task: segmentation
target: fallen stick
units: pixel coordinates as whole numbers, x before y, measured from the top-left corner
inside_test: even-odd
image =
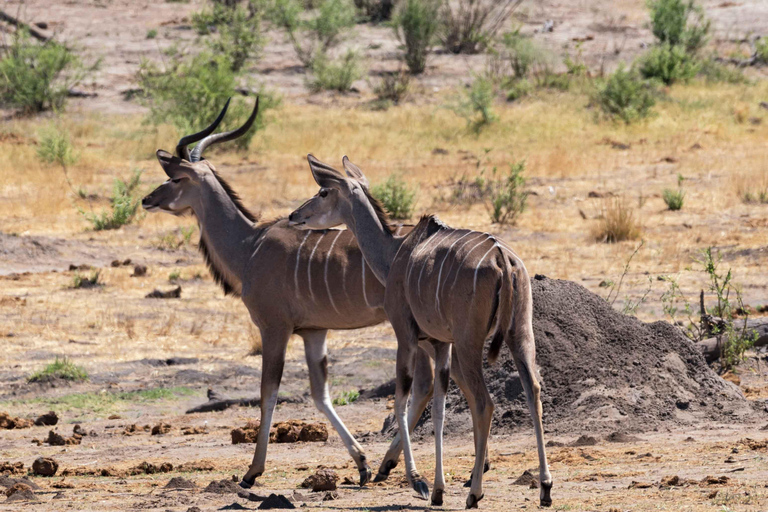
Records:
[[[206,403],[196,406],[186,411],[186,414],[205,412],[223,411],[233,406],[238,406],[251,407],[260,406],[260,397],[250,398],[238,398],[234,399],[221,394],[209,388],[207,392],[208,400]],[[299,403],[301,400],[294,397],[284,397],[278,396],[277,404],[288,403]]]
[[[30,35],[42,42],[47,42],[52,39],[52,37],[42,32],[36,28],[23,22],[1,10],[0,11],[0,20],[4,21],[19,28],[23,28],[29,31]]]
[[[768,317],[760,317],[747,320],[747,326],[748,336],[756,333],[758,337],[754,345],[756,349],[764,346],[768,346]],[[712,337],[702,340],[696,344],[706,359],[707,363],[711,363],[717,360],[721,357],[722,341],[719,337]],[[739,323],[744,324],[737,320],[736,323],[737,330],[740,330]]]

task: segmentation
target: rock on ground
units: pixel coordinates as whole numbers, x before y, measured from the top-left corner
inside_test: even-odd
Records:
[[[33,463],[32,469],[35,475],[46,476],[54,476],[58,470],[59,464],[55,460],[51,458],[39,457]]]
[[[326,491],[331,491],[336,490],[339,477],[336,472],[330,469],[319,469],[314,474],[307,477],[301,485],[305,488],[311,488],[313,492]]]

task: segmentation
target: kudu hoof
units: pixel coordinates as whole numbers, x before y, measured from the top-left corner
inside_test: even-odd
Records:
[[[396,461],[389,460],[385,462],[387,463],[382,464],[378,472],[373,481],[376,482],[381,482],[387,480],[388,477],[391,470],[397,465]]]
[[[549,482],[550,483],[541,483],[540,502],[540,506],[545,507],[550,507],[552,504],[551,494],[551,490],[553,483]]]
[[[444,489],[434,489],[433,492],[431,500],[431,505],[434,506],[442,506],[443,504]]]
[[[244,489],[250,489],[255,483],[256,478],[262,474],[260,472],[249,479],[247,476],[244,476],[242,480],[240,481],[239,486]]]
[[[370,467],[366,463],[366,466],[359,470],[360,480],[359,484],[361,488],[367,483],[371,481],[372,471]]]
[[[419,494],[421,498],[425,500],[429,499],[429,490],[428,485],[425,481],[421,480],[417,480],[413,482],[413,489]]]
[[[474,496],[476,495],[470,494],[467,499],[466,505],[466,509],[469,509],[478,508],[478,505],[479,501],[483,499],[484,495],[484,494],[479,497]]]

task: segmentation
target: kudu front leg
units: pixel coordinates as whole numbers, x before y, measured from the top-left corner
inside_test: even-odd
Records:
[[[291,334],[290,329],[262,329],[262,343],[263,347],[262,364],[261,393],[260,401],[261,411],[261,422],[257,437],[255,452],[251,465],[239,485],[247,490],[253,486],[257,477],[262,475],[265,469],[265,463],[274,409],[277,402],[279,387],[284,367],[286,347]]]
[[[445,488],[443,461],[443,431],[445,412],[445,400],[450,378],[451,345],[445,343],[435,342],[435,388],[433,404],[433,420],[435,436],[435,451],[436,455],[435,476],[431,501],[431,505],[442,506]]]
[[[311,391],[315,405],[328,419],[338,433],[357,466],[360,474],[360,487],[370,481],[372,473],[362,448],[348,430],[333,408],[329,393],[327,381],[328,371],[326,336],[327,330],[303,332],[300,334],[304,340],[306,358],[309,371]]]
[[[416,357],[415,370],[410,404],[408,408],[408,417],[409,433],[413,431],[433,394],[433,373],[431,360],[429,356],[422,348],[418,348]],[[373,482],[379,482],[387,479],[392,469],[397,465],[402,449],[402,437],[398,430],[382,462]]]

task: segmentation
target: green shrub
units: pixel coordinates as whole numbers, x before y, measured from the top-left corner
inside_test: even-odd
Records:
[[[651,109],[655,104],[655,92],[652,86],[646,82],[633,70],[626,70],[622,63],[617,70],[598,88],[594,96],[593,100],[606,116],[613,119],[620,119],[628,124],[634,121],[648,117],[651,113]]]
[[[374,87],[374,92],[377,96],[379,102],[384,104],[399,104],[408,94],[410,83],[410,75],[402,69],[399,71],[386,73],[382,74],[382,78]]]
[[[443,26],[441,37],[444,46],[449,52],[456,53],[475,54],[485,49],[504,25],[520,2],[515,0],[458,0],[454,2],[444,1],[441,19]]]
[[[77,162],[77,156],[67,133],[63,130],[55,126],[51,126],[41,132],[38,140],[37,153],[38,158],[42,161],[49,164],[56,164],[64,168]]]
[[[128,182],[121,179],[114,179],[113,192],[110,198],[111,207],[109,211],[103,210],[98,214],[81,212],[92,224],[94,230],[98,231],[103,230],[117,229],[126,224],[132,222],[136,215],[137,210],[141,200],[140,196],[135,194],[140,184],[142,170],[135,170]]]
[[[684,47],[680,45],[672,46],[667,42],[654,47],[641,58],[639,64],[639,71],[644,78],[651,79],[656,79],[668,85],[678,82],[686,82],[697,75],[702,66],[695,57],[686,51]]]
[[[398,8],[394,21],[395,32],[399,40],[404,43],[406,48],[405,61],[412,74],[420,74],[425,70],[427,58],[434,37],[439,27],[439,20],[438,15],[441,4],[441,0],[402,0]]]
[[[684,201],[685,193],[682,189],[673,190],[671,189],[664,189],[662,196],[665,203],[669,210],[676,211],[682,209]]]
[[[768,37],[764,36],[758,39],[755,43],[755,59],[760,63],[764,64],[768,64]]]
[[[652,31],[659,43],[666,43],[672,46],[682,46],[686,52],[695,53],[705,45],[710,27],[710,21],[705,18],[703,9],[692,0],[649,0],[648,4],[650,11]]]
[[[469,127],[477,133],[486,126],[496,121],[497,117],[493,110],[493,102],[496,95],[494,85],[491,79],[485,76],[475,76],[471,84],[460,92],[459,96],[456,103],[450,107],[454,112],[466,119]]]
[[[286,32],[300,61],[307,67],[311,68],[316,58],[323,56],[340,42],[344,35],[356,24],[356,9],[351,0],[321,0],[317,9],[309,11],[301,0],[261,0],[260,8],[272,23]]]
[[[506,101],[514,101],[530,94],[533,90],[533,85],[528,79],[518,79],[510,81],[505,84]]]
[[[96,69],[96,64],[89,68],[85,67],[80,59],[71,51],[65,47],[52,41],[41,44],[31,39],[25,30],[17,30],[12,37],[10,44],[4,47],[0,54],[0,107],[20,109],[26,115],[50,109],[63,109],[70,88],[80,83],[92,71]]]
[[[158,33],[159,32],[155,29],[151,29],[147,31],[146,35],[146,39],[154,39],[157,37]]]
[[[99,282],[100,274],[100,270],[96,270],[91,273],[90,277],[86,277],[82,276],[79,272],[75,272],[73,279],[72,289],[79,289],[84,288],[84,289],[96,287],[101,285]]]
[[[724,83],[739,84],[748,83],[749,81],[742,71],[738,68],[717,62],[713,57],[699,60],[699,76],[703,77],[708,83]]]
[[[509,62],[511,70],[515,77],[519,79],[528,78],[531,73],[536,73],[544,69],[548,69],[549,65],[547,61],[548,55],[532,38],[524,36],[518,31],[505,33],[502,40],[504,47],[504,56]]]
[[[324,54],[318,55],[315,59],[312,66],[312,76],[308,81],[308,85],[313,91],[328,90],[333,90],[341,92],[345,92],[350,90],[353,82],[361,78],[364,74],[363,67],[359,54],[353,50],[348,50],[344,55],[332,60]]]
[[[137,74],[137,79],[144,92],[143,101],[151,107],[147,121],[156,125],[167,123],[174,125],[180,133],[194,133],[209,125],[212,119],[216,118],[227,99],[235,95],[238,84],[238,76],[231,66],[229,59],[223,55],[213,55],[209,52],[203,52],[188,59],[173,52],[166,61],[167,65],[163,70],[155,63],[143,61]],[[266,111],[279,105],[280,100],[262,89],[258,93],[260,97],[260,111],[253,128],[233,142],[235,146],[242,149],[247,148],[255,132],[264,127]],[[250,98],[246,100],[234,99],[221,126],[221,130],[230,130],[242,125],[251,113],[254,99]]]
[[[371,192],[373,196],[380,200],[392,218],[397,219],[407,219],[411,217],[414,206],[416,194],[416,190],[412,188],[401,178],[395,175],[390,175],[386,181],[372,188]]]
[[[501,224],[515,224],[519,215],[523,213],[526,207],[528,192],[524,191],[526,181],[524,175],[525,161],[510,164],[509,171],[506,175],[497,174],[497,167],[493,168],[492,175],[485,184],[488,192],[487,197],[489,202],[491,222]]]
[[[219,3],[214,3],[210,10],[206,10],[193,14],[192,23],[200,35],[209,36],[206,41],[212,53],[216,55],[225,55],[230,62],[234,72],[241,70],[249,58],[259,58],[266,41],[261,29],[261,11],[257,9],[247,9],[238,5],[232,7]],[[218,37],[213,36],[214,32],[218,33]]]
[[[354,402],[358,399],[360,395],[358,391],[351,390],[353,391],[348,391],[343,393],[338,397],[333,399],[333,405],[338,406],[342,406],[349,405]]]
[[[69,358],[65,357],[61,359],[57,356],[54,362],[47,365],[44,369],[34,373],[28,379],[29,382],[44,382],[58,378],[71,381],[83,381],[88,380],[88,374],[83,368],[74,364]]]

